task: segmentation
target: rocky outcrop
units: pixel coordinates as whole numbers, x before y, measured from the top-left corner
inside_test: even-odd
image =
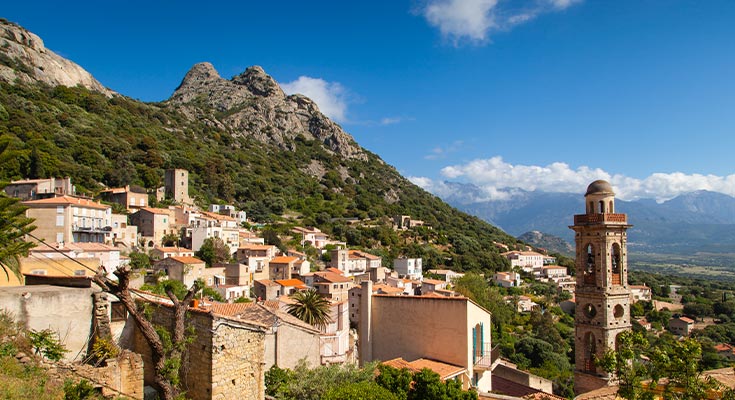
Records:
[[[210,63],[201,63],[195,65],[186,75],[180,85],[168,101],[169,105],[178,109],[191,119],[197,119],[226,130],[235,137],[242,136],[252,137],[262,142],[273,144],[288,150],[295,150],[296,138],[301,136],[306,140],[317,140],[323,144],[327,150],[347,158],[367,160],[367,155],[348,133],[343,131],[341,127],[322,114],[315,103],[307,97],[298,94],[287,96],[273,78],[266,74],[260,66],[250,67],[230,80],[222,79]]]
[[[109,97],[116,93],[106,88],[89,73],[78,65],[58,55],[44,47],[44,43],[38,36],[15,24],[0,19],[0,80],[12,83],[18,81],[27,83],[42,82],[52,86],[62,85],[72,87],[79,85],[103,93]]]

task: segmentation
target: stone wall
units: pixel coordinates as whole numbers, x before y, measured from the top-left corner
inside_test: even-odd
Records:
[[[100,387],[102,395],[107,397],[122,396],[129,398],[142,400],[144,396],[143,361],[140,355],[129,351],[123,351],[119,357],[106,360],[105,366],[99,367],[84,364],[64,365],[58,365],[48,373],[52,376],[59,376],[61,380],[70,379],[77,383],[84,379],[90,382],[96,387]]]
[[[182,386],[190,399],[217,399],[260,400],[264,398],[265,392],[264,378],[265,370],[265,357],[264,353],[265,335],[263,328],[232,319],[223,318],[201,310],[191,309],[187,316],[186,326],[193,329],[194,336],[183,361],[182,369],[183,375]],[[154,323],[163,326],[171,326],[173,318],[173,310],[165,306],[154,306],[152,317]],[[135,351],[141,353],[147,366],[152,366],[151,351],[141,333],[135,328],[134,347]],[[145,384],[153,385],[153,367],[145,369]]]

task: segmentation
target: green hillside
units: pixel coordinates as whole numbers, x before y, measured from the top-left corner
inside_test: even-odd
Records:
[[[0,180],[70,175],[79,192],[93,196],[105,186],[139,185],[150,190],[162,185],[163,171],[167,168],[184,168],[190,171],[190,193],[202,207],[214,202],[230,202],[245,210],[257,221],[287,224],[313,225],[353,246],[364,247],[387,257],[421,256],[427,268],[443,266],[460,270],[492,270],[506,266],[493,241],[514,245],[517,240],[483,221],[458,211],[411,183],[377,156],[366,151],[367,160],[343,157],[325,147],[322,142],[299,135],[277,146],[256,140],[245,134],[236,135],[205,120],[188,118],[171,104],[147,104],[120,96],[109,97],[86,89],[57,86],[0,83],[0,140],[9,141],[14,158],[0,167]],[[391,229],[390,218],[394,215],[409,215],[431,226],[398,233]],[[319,178],[307,172],[313,159],[326,170]],[[359,218],[361,223],[349,225],[343,218]]]

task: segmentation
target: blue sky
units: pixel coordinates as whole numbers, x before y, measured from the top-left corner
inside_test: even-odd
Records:
[[[735,2],[728,0],[595,1],[591,0],[396,0],[365,2],[310,1],[254,2],[47,2],[41,1],[4,3],[2,17],[18,23],[40,36],[48,48],[80,64],[108,87],[130,97],[156,102],[169,97],[194,63],[209,60],[224,78],[232,77],[251,65],[260,65],[290,92],[305,92],[363,145],[397,168],[403,174],[434,193],[447,195],[443,180],[471,182],[485,189],[488,198],[508,198],[515,188],[579,192],[594,178],[610,179],[620,198],[652,197],[662,200],[690,190],[705,189],[735,195]]]

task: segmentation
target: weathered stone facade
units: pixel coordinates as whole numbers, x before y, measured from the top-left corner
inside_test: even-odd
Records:
[[[206,311],[191,308],[187,316],[186,327],[193,329],[194,337],[185,356],[182,368],[182,385],[188,397],[194,399],[218,399],[259,400],[264,399],[265,393],[264,377],[265,371],[265,359],[264,355],[265,335],[264,327],[233,319],[218,316]],[[173,309],[164,305],[154,305],[152,316],[154,323],[163,326],[172,326],[173,318]],[[134,344],[135,350],[142,354],[146,365],[152,365],[150,350],[144,338],[136,329]],[[154,375],[152,368],[145,368],[145,382],[152,385]]]
[[[91,382],[95,386],[100,388],[102,395],[108,397],[119,396],[135,399],[144,399],[144,392],[143,361],[140,355],[130,351],[123,351],[118,357],[106,360],[104,366],[99,367],[83,364],[61,365],[56,366],[54,370],[49,371],[49,376],[58,376],[60,380],[70,379],[77,383],[84,379]]]

